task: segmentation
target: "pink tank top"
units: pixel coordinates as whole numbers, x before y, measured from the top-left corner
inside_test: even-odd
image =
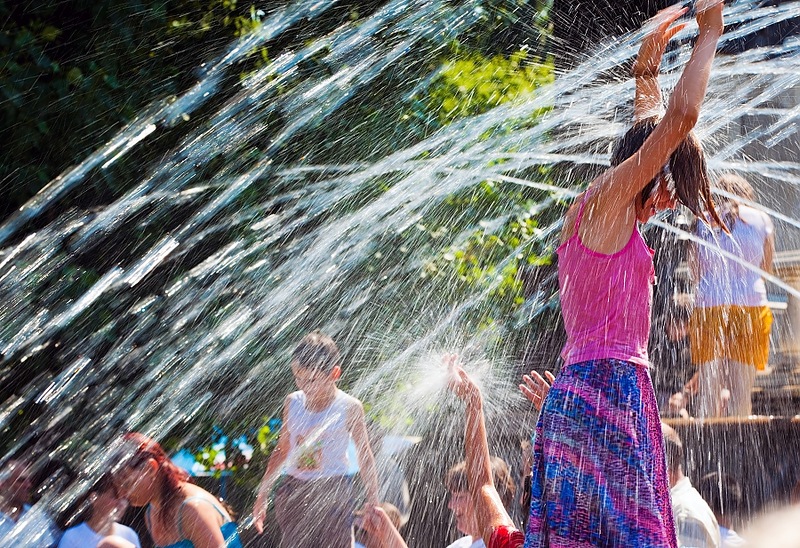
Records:
[[[655,280],[653,261],[653,250],[646,245],[636,225],[627,244],[618,252],[608,255],[588,249],[580,240],[579,231],[586,201],[585,193],[575,223],[575,233],[557,249],[561,306],[567,337],[561,356],[567,365],[597,359],[619,359],[645,366],[649,365],[647,352],[652,296],[651,287]]]

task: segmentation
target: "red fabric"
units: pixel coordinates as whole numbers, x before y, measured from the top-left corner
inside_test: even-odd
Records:
[[[493,531],[488,548],[521,548],[524,544],[524,534],[515,528],[510,526],[500,526]]]

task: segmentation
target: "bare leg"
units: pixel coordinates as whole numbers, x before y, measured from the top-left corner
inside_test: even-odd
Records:
[[[722,416],[722,388],[726,384],[725,379],[727,377],[725,360],[719,359],[701,364],[699,371],[697,416],[700,418],[709,418]]]
[[[755,367],[751,365],[735,361],[728,361],[727,366],[727,380],[726,387],[730,392],[730,399],[728,403],[727,416],[748,416],[752,414],[752,392],[754,385],[756,373]]]

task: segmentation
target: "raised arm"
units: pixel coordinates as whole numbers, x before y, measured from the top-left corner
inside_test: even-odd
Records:
[[[349,427],[351,435],[355,444],[361,476],[365,486],[367,494],[367,504],[373,506],[379,504],[378,495],[378,477],[373,453],[370,446],[365,420],[363,406],[360,401],[355,400],[352,406],[349,410]]]
[[[663,55],[670,40],[679,32],[685,28],[686,23],[674,24],[676,20],[685,14],[689,9],[675,5],[660,11],[649,23],[652,28],[643,41],[632,69],[632,73],[635,78],[636,88],[634,107],[634,121],[639,121],[654,116],[661,116],[663,109],[663,104],[661,92],[658,80],[659,70]]]
[[[450,372],[449,388],[466,404],[465,417],[466,421],[465,432],[465,459],[466,473],[476,521],[484,542],[488,547],[493,533],[498,527],[505,526],[513,527],[514,523],[504,506],[493,482],[483,409],[483,400],[480,390],[457,362],[457,355],[448,355],[445,360]]]
[[[724,29],[722,14],[723,2],[719,0],[706,8],[708,2],[698,2],[697,9],[705,8],[697,13],[699,35],[691,56],[671,96],[664,116],[653,132],[646,140],[639,151],[615,168],[609,170],[602,176],[604,185],[611,187],[611,192],[597,193],[605,195],[607,200],[619,203],[632,202],[638,194],[664,167],[672,154],[693,128],[698,120],[701,106],[705,96],[718,40]]]

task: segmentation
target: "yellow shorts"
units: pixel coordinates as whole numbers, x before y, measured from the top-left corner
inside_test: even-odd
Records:
[[[769,336],[773,319],[771,311],[767,306],[753,307],[745,307],[729,305],[704,308],[695,308],[691,317],[689,333],[692,362],[697,365],[717,359],[724,358],[752,365],[758,370],[763,370],[768,362],[769,348]]]

